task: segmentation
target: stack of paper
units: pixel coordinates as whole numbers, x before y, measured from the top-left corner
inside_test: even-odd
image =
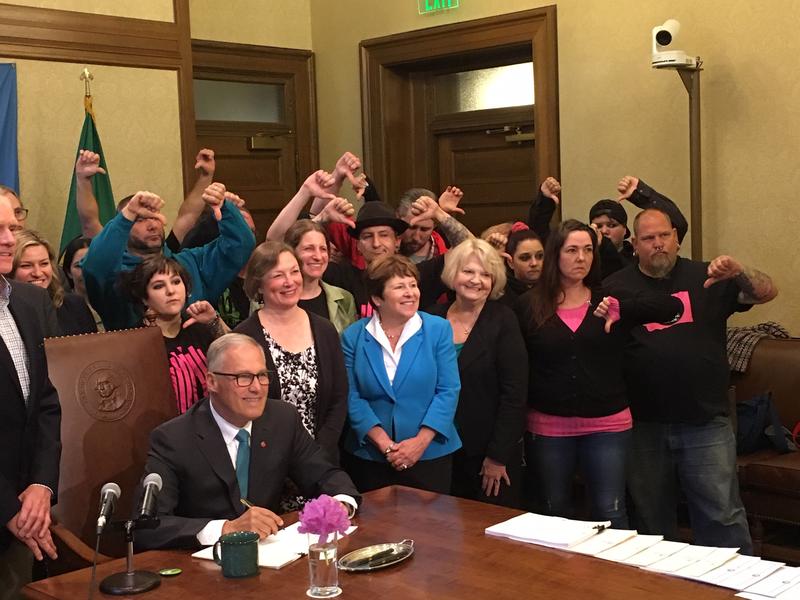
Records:
[[[599,558],[606,560],[617,562],[622,562],[660,542],[664,539],[662,535],[638,535],[628,540],[627,540],[612,548],[595,555]]]
[[[319,538],[313,535],[302,534],[297,531],[299,526],[299,522],[280,530],[276,533],[258,542],[259,550],[259,556],[258,560],[259,566],[278,569],[296,560],[307,553],[309,543],[316,543]],[[208,547],[193,554],[193,557],[209,560],[213,560],[213,547]],[[358,527],[352,526],[347,530],[346,535],[350,534]]]
[[[639,535],[636,531],[610,529],[610,522],[587,522],[527,513],[487,528],[486,534],[562,549],[665,574],[696,580],[738,591],[737,596],[751,600],[800,600],[800,567],[786,567],[784,563],[764,560],[757,557],[738,555],[738,548],[724,548],[690,545],[682,542],[666,541],[659,535]]]
[[[610,526],[610,522],[593,522],[579,521],[530,513],[526,513],[484,529],[486,534],[550,547],[566,549],[577,545],[589,539]]]

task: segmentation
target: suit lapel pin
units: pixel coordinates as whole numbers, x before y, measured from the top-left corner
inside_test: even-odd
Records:
[[[262,448],[266,448],[267,447],[267,443],[265,441],[261,441],[260,443],[260,447]]]

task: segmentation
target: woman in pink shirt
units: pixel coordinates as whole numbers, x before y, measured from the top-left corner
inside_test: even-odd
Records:
[[[628,523],[625,503],[625,464],[632,423],[623,376],[623,349],[631,328],[637,324],[651,321],[668,322],[681,312],[681,301],[666,295],[619,299],[604,296],[600,281],[597,234],[591,227],[576,220],[568,220],[550,235],[546,246],[542,276],[535,288],[520,298],[520,317],[529,357],[530,373],[527,454],[542,512],[572,517],[572,485],[579,466],[589,496],[591,519],[611,520],[613,527],[626,528]]]

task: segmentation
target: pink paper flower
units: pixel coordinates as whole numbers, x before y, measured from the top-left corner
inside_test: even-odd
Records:
[[[297,532],[315,534],[320,536],[319,543],[326,543],[329,535],[335,532],[344,535],[350,525],[346,509],[340,502],[329,496],[324,494],[306,503],[299,515],[300,526]]]

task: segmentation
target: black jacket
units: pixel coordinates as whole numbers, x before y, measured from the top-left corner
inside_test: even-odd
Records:
[[[11,289],[9,308],[25,346],[28,357],[28,371],[30,379],[30,395],[26,406],[12,357],[4,341],[0,337],[0,550],[5,549],[11,535],[4,525],[22,508],[18,496],[31,482],[49,486],[57,495],[61,449],[60,433],[61,411],[57,392],[49,380],[43,341],[46,329],[57,330],[55,315],[50,297],[45,290],[25,283],[10,281]]]
[[[458,360],[461,388],[455,421],[463,446],[463,452],[468,456],[488,457],[507,465],[524,431],[528,378],[528,367],[525,347],[516,317],[511,309],[496,301],[487,301],[461,351]],[[446,318],[449,305],[434,305],[429,312]]]
[[[157,473],[162,477],[163,486],[158,497],[159,527],[137,531],[137,548],[187,547],[192,548],[199,546],[196,536],[212,519],[234,520],[244,512],[235,471],[219,428],[215,422],[207,398],[192,406],[186,413],[163,424],[152,432],[145,474]],[[360,497],[348,475],[330,462],[318,444],[309,436],[293,406],[279,400],[268,400],[263,415],[252,422],[248,500],[257,506],[279,512],[279,504],[286,478],[292,478],[304,496],[347,494],[360,501]],[[140,484],[137,497],[142,495]]]
[[[519,316],[527,348],[530,368],[529,405],[543,413],[560,416],[600,417],[614,414],[629,406],[624,375],[624,352],[632,327],[645,322],[668,322],[681,313],[683,308],[680,300],[666,294],[643,293],[626,297],[619,297],[621,320],[613,325],[609,334],[604,331],[605,320],[591,314],[606,293],[600,288],[593,290],[587,314],[575,333],[555,314],[540,326],[535,326],[531,314],[532,301],[528,294],[521,296],[518,305]]]
[[[338,444],[347,414],[348,383],[339,336],[336,330],[329,320],[312,313],[308,313],[316,352],[318,373],[315,418],[316,441],[323,447],[334,464],[338,464]],[[234,331],[252,337],[263,347],[266,357],[267,368],[270,373],[270,382],[268,397],[274,399],[281,399],[281,384],[273,361],[256,311],[236,327]]]

